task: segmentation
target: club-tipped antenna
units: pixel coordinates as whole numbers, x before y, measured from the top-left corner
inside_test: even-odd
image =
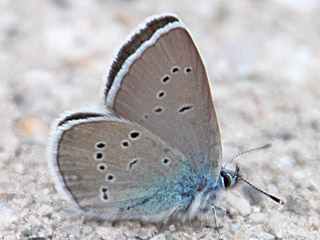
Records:
[[[284,205],[284,203],[281,199],[266,192],[258,188],[240,176],[239,175],[238,180],[242,180],[243,181],[250,186],[261,193],[267,196],[278,203]]]
[[[239,157],[247,153],[248,153],[258,150],[266,149],[271,147],[273,145],[270,143],[259,147],[258,147],[247,150],[244,151],[236,155],[232,158],[228,160],[224,166],[225,169],[227,165],[234,160]]]

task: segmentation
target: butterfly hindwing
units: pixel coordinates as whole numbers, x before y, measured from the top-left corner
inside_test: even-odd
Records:
[[[143,219],[155,221],[161,220],[179,206],[187,204],[191,199],[189,193],[197,189],[197,176],[191,165],[182,154],[143,127],[128,121],[108,116],[96,115],[83,113],[65,117],[66,120],[60,121],[54,136],[56,140],[53,145],[54,157],[52,162],[53,170],[59,181],[60,188],[84,215],[110,220],[133,219]]]

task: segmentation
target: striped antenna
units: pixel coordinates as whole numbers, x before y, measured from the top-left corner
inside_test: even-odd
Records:
[[[225,169],[227,165],[234,160],[239,157],[247,153],[248,153],[258,150],[267,149],[271,147],[273,145],[270,143],[259,147],[257,147],[252,149],[246,150],[236,155],[232,158],[228,160],[224,166]]]

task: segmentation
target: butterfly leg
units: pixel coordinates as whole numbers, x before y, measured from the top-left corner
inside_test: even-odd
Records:
[[[219,211],[223,212],[224,216],[227,214],[227,210],[225,208],[218,206],[211,206],[211,209],[213,207],[218,211]]]
[[[135,239],[140,240],[148,240],[152,238],[161,232],[163,228],[163,226],[167,225],[171,218],[178,210],[182,208],[182,206],[178,206],[178,207],[174,209],[174,211],[162,222],[158,222],[160,223],[156,224],[157,230],[151,234],[151,235],[146,238],[142,238],[138,236],[135,236]]]
[[[223,240],[221,239],[223,239],[222,235],[218,226],[218,223],[217,210],[222,211],[224,214],[224,218],[226,214],[226,209],[225,209],[221,207],[216,206],[212,206],[209,208],[211,208],[214,214],[215,223],[216,227],[217,230],[219,235],[219,239]]]
[[[162,231],[163,226],[166,226],[169,222],[173,215],[179,211],[180,208],[181,210],[182,206],[177,206],[179,207],[175,208],[173,212],[167,217],[166,218],[164,221],[157,224],[157,229],[158,227],[156,234]]]

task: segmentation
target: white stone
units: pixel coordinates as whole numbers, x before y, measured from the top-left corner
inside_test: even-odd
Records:
[[[159,234],[152,238],[154,240],[166,240],[167,239],[165,234],[164,233],[160,233],[162,234]]]
[[[48,195],[49,193],[49,189],[47,188],[46,187],[43,191],[43,195]]]
[[[235,196],[236,195],[230,194],[227,199],[228,202],[236,209],[237,209],[242,216],[246,216],[246,215],[250,214],[251,210],[251,206],[249,202],[244,198]]]
[[[279,219],[278,220],[278,216],[274,216],[274,217],[269,219],[269,225],[271,229],[270,229],[273,234],[275,234],[276,237],[280,239],[284,238],[285,234],[284,233],[283,225],[283,221]]]
[[[48,205],[43,205],[38,209],[37,214],[39,216],[44,216],[52,213],[53,211],[52,207]]]
[[[260,213],[261,212],[261,208],[257,206],[253,206],[252,208],[252,212],[256,213]]]
[[[5,235],[4,240],[16,240],[16,237],[14,236],[6,236]]]
[[[78,221],[75,222],[67,225],[64,225],[62,228],[62,229],[67,232],[71,234],[77,239],[81,238],[80,237],[80,229],[81,223]]]
[[[11,209],[10,209],[5,206],[3,207],[1,207],[0,224],[2,226],[8,225],[12,223],[17,221],[18,220],[18,216],[17,216],[16,212],[15,212]]]
[[[264,232],[260,232],[259,235],[259,239],[266,240],[270,240],[275,239],[275,236],[271,234]]]
[[[267,216],[265,214],[261,213],[252,213],[254,214],[250,214],[249,219],[253,224],[258,224],[265,223],[267,219]]]
[[[237,209],[233,207],[228,207],[228,210],[229,214],[233,217],[237,217],[235,216],[239,215],[239,213]]]
[[[13,166],[15,171],[18,173],[21,173],[19,174],[23,173],[24,167],[21,163],[15,163],[17,164],[13,164],[15,165]]]
[[[291,177],[293,181],[298,182],[300,182],[305,181],[306,177],[305,171],[298,169],[300,170],[295,170],[291,173]]]
[[[171,231],[176,231],[176,229],[175,225],[171,224],[173,225],[171,225],[167,228]]]
[[[116,229],[111,227],[112,228],[109,228],[101,226],[97,228],[96,231],[101,238],[104,239],[108,240],[112,240],[116,239],[119,235],[118,229],[117,231]]]
[[[289,170],[293,168],[294,164],[294,160],[291,158],[293,157],[285,156],[283,157],[279,160],[279,164],[282,169],[284,169]]]
[[[320,187],[318,183],[313,179],[309,179],[308,182],[313,189],[319,192],[320,192]]]

